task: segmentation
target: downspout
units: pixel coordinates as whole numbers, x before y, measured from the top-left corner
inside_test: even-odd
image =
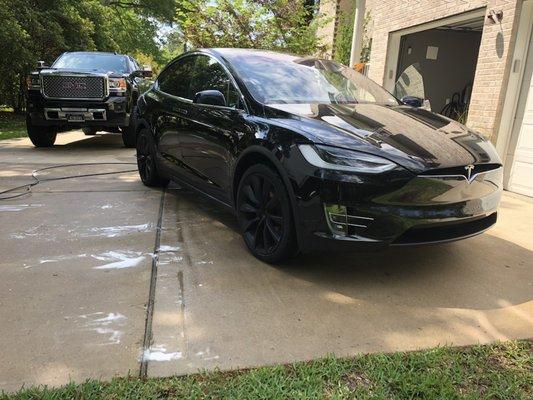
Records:
[[[354,65],[360,62],[360,59],[362,47],[363,34],[364,20],[366,5],[366,0],[356,0],[355,15],[354,21],[354,25],[351,48],[350,61],[350,67],[354,67]]]

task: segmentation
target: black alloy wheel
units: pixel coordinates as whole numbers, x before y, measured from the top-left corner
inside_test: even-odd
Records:
[[[238,219],[245,242],[250,251],[258,258],[269,263],[281,262],[295,252],[295,235],[289,196],[285,187],[278,174],[265,165],[260,164],[250,167],[244,174],[239,185],[237,195],[237,209]]]
[[[140,177],[143,183],[147,186],[166,186],[168,183],[168,179],[161,176],[157,169],[157,166],[155,160],[155,150],[153,142],[153,139],[149,130],[144,128],[139,132],[139,136],[137,142],[137,163]]]

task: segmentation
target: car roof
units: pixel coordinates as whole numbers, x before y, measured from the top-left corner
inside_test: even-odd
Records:
[[[229,60],[236,59],[243,56],[250,57],[266,58],[274,60],[283,60],[292,61],[301,57],[292,54],[268,50],[257,49],[237,48],[208,48],[206,49],[200,49],[200,51],[204,51],[212,54],[221,56]]]

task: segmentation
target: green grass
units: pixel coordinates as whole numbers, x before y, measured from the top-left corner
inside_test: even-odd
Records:
[[[533,399],[533,341],[512,341],[498,344],[460,348],[442,347],[429,350],[405,353],[363,355],[355,358],[345,359],[330,357],[309,362],[267,367],[231,372],[213,372],[180,377],[140,380],[136,378],[116,378],[109,382],[90,380],[80,385],[72,384],[57,389],[41,388],[24,389],[13,395],[0,395],[0,399],[220,399],[430,399]]]
[[[27,135],[25,123],[25,117],[14,113],[10,110],[4,109],[0,109],[0,140],[13,138],[26,137]]]

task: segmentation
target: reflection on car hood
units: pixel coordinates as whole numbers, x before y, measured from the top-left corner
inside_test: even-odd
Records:
[[[268,109],[273,113],[272,117],[284,125],[296,130],[313,142],[362,151],[385,157],[415,172],[481,163],[501,163],[496,151],[490,142],[463,125],[440,115],[428,111],[407,106],[400,106],[361,103],[348,105],[336,104],[283,104],[269,105]]]

